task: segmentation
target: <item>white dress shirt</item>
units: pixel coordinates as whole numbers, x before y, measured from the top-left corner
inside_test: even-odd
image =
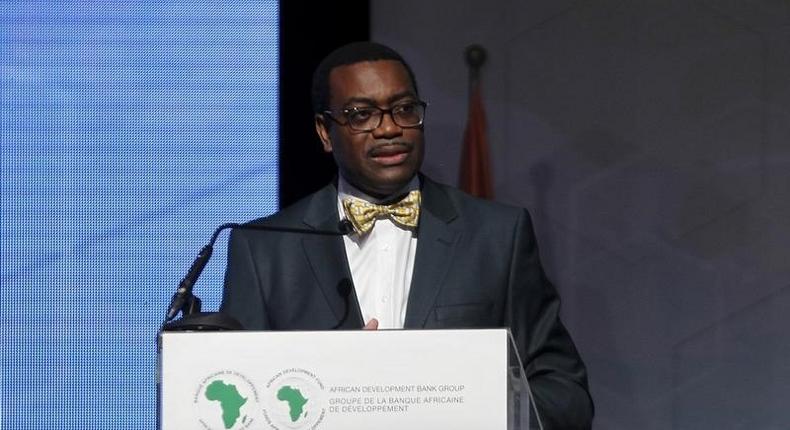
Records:
[[[364,237],[353,233],[343,237],[346,252],[354,285],[364,322],[368,323],[373,317],[379,321],[378,329],[396,329],[403,328],[415,259],[417,239],[412,230],[397,225],[390,218],[381,218],[376,220],[373,228]],[[362,192],[346,181],[339,174],[338,185],[338,208],[340,220],[347,218],[341,201],[345,197],[352,196],[378,205],[383,200],[374,198]],[[419,181],[416,175],[406,187],[394,195],[404,195],[413,190],[419,190]]]

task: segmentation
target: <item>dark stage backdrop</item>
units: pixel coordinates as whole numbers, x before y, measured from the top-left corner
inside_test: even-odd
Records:
[[[497,200],[528,207],[534,215],[544,263],[564,298],[563,315],[589,367],[596,414],[595,429],[785,429],[790,421],[790,244],[790,4],[786,1],[740,0],[646,0],[426,1],[408,0],[395,3],[372,2],[371,36],[400,50],[413,65],[424,97],[431,103],[426,123],[426,171],[441,180],[455,183],[467,103],[467,82],[462,49],[472,42],[489,48],[489,60],[482,73]]]
[[[312,2],[284,1],[281,5],[282,24],[281,28],[280,97],[280,195],[281,207],[285,207],[329,182],[338,172],[331,155],[324,153],[314,128],[311,94],[312,74],[321,59],[337,47],[353,41],[369,40],[369,9],[368,1],[353,0],[341,2]]]

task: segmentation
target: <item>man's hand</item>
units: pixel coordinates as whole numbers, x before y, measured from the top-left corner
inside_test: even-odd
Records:
[[[363,328],[363,330],[377,330],[379,323],[377,319],[373,318],[371,320],[367,322]]]

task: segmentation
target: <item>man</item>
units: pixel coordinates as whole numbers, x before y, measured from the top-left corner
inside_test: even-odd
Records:
[[[232,233],[222,310],[238,319],[246,328],[258,330],[330,329],[338,324],[345,328],[439,328],[509,327],[515,338],[546,429],[590,428],[593,413],[584,366],[559,317],[559,298],[541,268],[530,216],[525,210],[477,199],[448,186],[441,185],[418,173],[423,160],[425,104],[420,100],[413,72],[400,55],[385,46],[364,42],[343,46],[328,56],[315,72],[313,86],[315,127],[326,152],[332,153],[340,171],[336,181],[292,206],[253,223],[335,231],[341,218],[351,220],[355,232],[342,237],[238,231]],[[349,307],[341,288],[353,282]]]

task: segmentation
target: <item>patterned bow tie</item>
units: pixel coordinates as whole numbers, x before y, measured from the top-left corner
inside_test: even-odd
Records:
[[[417,226],[419,215],[421,196],[420,191],[414,190],[398,202],[388,205],[378,205],[353,197],[347,197],[343,199],[342,204],[345,210],[346,215],[353,225],[355,230],[358,234],[363,235],[371,230],[377,218],[384,217],[388,217],[397,224],[407,228],[413,228]]]

